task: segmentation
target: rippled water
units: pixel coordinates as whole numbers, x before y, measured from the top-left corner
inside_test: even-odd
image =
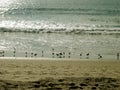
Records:
[[[6,1],[2,0],[0,3],[0,48],[1,50],[5,50],[5,56],[10,57],[14,56],[14,50],[16,50],[16,56],[19,57],[23,57],[25,56],[25,52],[28,52],[28,56],[31,57],[31,53],[37,53],[37,57],[41,57],[43,53],[42,54],[42,50],[44,53],[44,57],[53,57],[52,52],[54,47],[54,51],[57,55],[60,52],[65,52],[65,56],[67,59],[70,55],[71,58],[87,58],[86,54],[90,53],[89,58],[98,58],[98,54],[102,55],[105,59],[110,58],[108,59],[116,58],[116,54],[118,53],[120,49],[119,44],[120,46],[120,41],[119,37],[120,33],[120,1],[118,0],[103,0],[105,1],[97,0],[90,0],[92,1],[86,0],[65,0],[60,2],[57,0],[51,0],[53,1],[45,0],[8,0]],[[57,57],[56,54],[54,57]],[[81,54],[82,56],[79,55]]]
[[[28,57],[31,57],[31,53],[37,53],[37,57],[42,57],[42,51],[44,51],[44,57],[51,57],[53,56],[52,53],[53,53],[52,49],[54,48],[54,51],[57,55],[57,53],[62,52],[62,53],[65,52],[65,57],[68,58],[69,56],[69,52],[71,53],[70,58],[87,58],[86,55],[88,53],[90,54],[89,58],[97,59],[98,58],[98,54],[100,54],[102,55],[104,59],[112,59],[112,58],[116,59],[117,56],[116,56],[120,49],[119,45],[120,43],[120,37],[115,35],[85,35],[67,34],[60,34],[54,33],[50,34],[46,33],[37,34],[29,33],[30,34],[22,33],[2,33],[0,34],[2,38],[0,40],[0,47],[1,49],[6,51],[5,56],[11,57],[15,54],[13,54],[14,50],[14,46],[16,49],[16,56],[18,57],[23,56],[21,57],[25,57],[25,52],[28,52]],[[55,54],[55,56],[56,58],[57,56]],[[82,56],[79,55],[82,54]]]

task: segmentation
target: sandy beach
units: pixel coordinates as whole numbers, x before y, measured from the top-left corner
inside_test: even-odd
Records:
[[[0,90],[45,90],[120,90],[120,70],[119,72],[120,66],[120,61],[114,60],[72,60],[62,59],[64,60],[50,59],[14,59],[10,58],[12,59],[0,59]]]

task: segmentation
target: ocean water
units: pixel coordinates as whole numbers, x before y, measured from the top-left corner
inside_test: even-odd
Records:
[[[89,58],[94,59],[99,58],[99,54],[105,59],[116,59],[117,52],[118,53],[120,53],[120,1],[118,0],[60,0],[62,1],[56,0],[28,0],[0,0],[0,47],[1,53],[4,49],[5,53],[5,56],[8,57],[25,57],[27,51],[27,57],[47,57],[54,58],[52,57],[65,58],[84,58],[82,59]],[[59,53],[66,53],[63,55],[59,55]],[[14,50],[15,52],[16,50],[15,55],[14,54]],[[89,54],[89,56],[86,55]],[[55,54],[52,53],[54,52]]]

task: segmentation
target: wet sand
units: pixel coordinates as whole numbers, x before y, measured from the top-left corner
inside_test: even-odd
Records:
[[[93,60],[67,60],[49,59],[14,59],[10,58],[12,59],[0,59],[0,90],[45,90],[120,90],[120,61],[118,60]]]

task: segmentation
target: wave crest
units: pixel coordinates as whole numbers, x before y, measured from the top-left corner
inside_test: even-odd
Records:
[[[115,35],[113,34],[118,35],[120,35],[120,29],[104,29],[106,28],[102,29],[70,29],[72,30],[63,28],[55,29],[48,29],[42,28],[44,29],[40,28],[42,29],[23,29],[9,28],[0,28],[0,32],[13,32],[20,33],[18,32],[29,33],[58,33],[73,34],[80,34],[85,35],[83,34],[97,35]]]
[[[0,32],[17,32],[32,33],[42,33],[40,32],[45,33],[68,33],[83,34],[119,34],[120,32],[120,25],[99,25],[85,24],[81,24],[77,23],[79,24],[71,23],[67,24],[54,22],[40,21],[36,22],[38,21],[4,21],[0,22]]]

